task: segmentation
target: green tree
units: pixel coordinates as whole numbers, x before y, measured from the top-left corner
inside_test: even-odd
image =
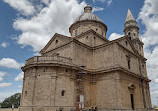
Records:
[[[14,108],[18,108],[20,104],[21,93],[17,93],[7,98],[0,104],[1,106],[1,108],[11,108],[13,103],[14,107]]]

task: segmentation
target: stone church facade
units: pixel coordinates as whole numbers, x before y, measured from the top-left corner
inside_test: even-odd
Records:
[[[130,11],[128,10],[126,19],[124,27],[124,36],[119,38],[115,40],[110,41],[106,38],[107,26],[103,23],[101,19],[92,13],[92,9],[89,5],[84,8],[84,13],[76,19],[76,21],[70,26],[69,30],[71,37],[64,36],[56,33],[43,49],[40,52],[42,56],[36,56],[31,58],[27,60],[25,65],[22,69],[24,73],[23,86],[21,102],[20,107],[20,111],[74,111],[80,109],[86,110],[90,107],[97,107],[99,111],[120,110],[140,110],[144,111],[151,108],[151,103],[149,87],[149,83],[150,81],[147,76],[146,67],[146,60],[148,60],[144,57],[143,46],[143,42],[139,38],[139,28],[137,24]]]

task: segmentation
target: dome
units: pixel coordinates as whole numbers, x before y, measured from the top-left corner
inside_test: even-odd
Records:
[[[93,15],[91,6],[87,5],[84,9],[84,13],[78,17],[75,21],[76,22],[84,20],[91,20],[98,21],[102,22],[102,20],[94,14]]]

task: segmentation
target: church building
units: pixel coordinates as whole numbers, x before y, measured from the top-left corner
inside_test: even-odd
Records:
[[[89,107],[96,107],[100,111],[127,111],[131,110],[140,111],[146,111],[151,109],[151,101],[149,88],[149,84],[150,80],[148,78],[146,68],[146,60],[147,60],[144,56],[143,47],[143,43],[139,37],[139,28],[136,21],[132,15],[130,10],[128,10],[127,15],[124,26],[124,36],[117,39],[111,41],[106,38],[107,27],[100,18],[93,14],[91,6],[87,5],[84,9],[84,13],[78,17],[70,27],[69,29],[70,37],[56,33],[47,44],[40,52],[41,56],[36,56],[31,58],[27,60],[25,65],[22,69],[24,73],[23,86],[20,108],[20,111],[78,111],[82,110],[84,111],[88,111]]]

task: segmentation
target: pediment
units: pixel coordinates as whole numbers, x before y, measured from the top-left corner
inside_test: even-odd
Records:
[[[132,83],[130,84],[129,84],[128,88],[131,89],[135,90],[134,89],[136,88],[134,84]]]
[[[40,52],[41,54],[44,53],[45,53],[54,49],[69,42],[70,42],[72,38],[62,35],[56,33],[46,45]]]
[[[119,44],[128,50],[133,53],[138,54],[138,53],[135,49],[131,41],[128,37],[124,36],[125,37],[122,37],[118,39],[117,40]]]
[[[98,46],[106,43],[109,41],[104,37],[103,37],[93,30],[89,30],[89,31],[83,33],[76,37],[74,38],[76,39],[82,43],[87,45],[91,47]]]

